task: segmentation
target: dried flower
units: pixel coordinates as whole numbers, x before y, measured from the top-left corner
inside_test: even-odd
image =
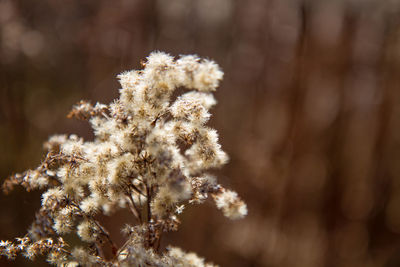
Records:
[[[212,266],[193,253],[187,253],[177,248],[170,248],[164,253],[158,251],[162,233],[176,231],[180,223],[177,217],[190,204],[201,204],[211,194],[224,215],[232,219],[243,218],[247,213],[246,205],[235,193],[218,185],[215,178],[205,172],[211,169],[221,167],[229,159],[219,144],[217,132],[205,125],[211,116],[209,110],[216,102],[211,92],[215,91],[224,74],[214,62],[193,56],[183,56],[176,60],[166,53],[154,52],[148,57],[143,70],[124,72],[118,76],[121,84],[120,98],[108,105],[98,103],[93,105],[84,100],[74,106],[68,117],[89,121],[96,137],[93,141],[85,141],[75,135],[60,135],[51,137],[44,147],[48,152],[46,158],[37,169],[12,176],[4,183],[4,189],[9,192],[15,184],[20,184],[27,189],[46,189],[42,196],[42,206],[27,235],[14,242],[0,241],[0,254],[13,260],[19,252],[31,260],[41,254],[47,254],[48,262],[59,266],[133,266]],[[125,227],[126,243],[118,248],[109,233],[94,216],[98,213],[109,214],[124,208],[128,208],[137,219],[137,225]],[[60,236],[73,232],[88,246],[69,248]],[[193,90],[171,100],[173,92],[178,87]],[[112,258],[106,257],[105,249],[111,249]]]
[[[220,192],[214,195],[214,198],[217,208],[221,209],[224,215],[229,218],[232,219],[240,219],[247,215],[247,207],[245,203],[238,197],[237,193],[230,190],[228,190],[222,189]]]

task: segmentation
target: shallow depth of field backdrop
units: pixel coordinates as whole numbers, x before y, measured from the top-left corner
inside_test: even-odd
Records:
[[[218,105],[212,111],[211,125],[219,131],[223,148],[231,157],[230,163],[217,173],[222,184],[239,192],[248,205],[250,215],[242,221],[229,221],[211,205],[190,208],[183,214],[180,231],[168,235],[167,241],[193,251],[222,266],[314,267],[329,266],[351,267],[400,266],[400,1],[338,0],[334,1],[240,0],[126,0],[108,1],[0,0],[0,175],[2,180],[10,174],[37,166],[43,156],[42,143],[53,133],[75,133],[88,139],[93,138],[87,123],[68,119],[66,115],[73,104],[82,99],[108,103],[118,95],[119,85],[115,76],[125,70],[141,68],[138,62],[154,50],[166,51],[174,55],[195,53],[215,60],[225,71],[224,81],[216,94]],[[39,192],[26,193],[20,187],[8,196],[0,195],[0,239],[7,239],[24,234],[40,204]],[[127,216],[119,213],[113,218],[104,218],[113,235],[118,238],[120,226]],[[15,263],[0,259],[0,266],[31,266],[32,262],[19,258]]]

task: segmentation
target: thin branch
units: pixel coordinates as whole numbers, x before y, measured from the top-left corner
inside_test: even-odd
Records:
[[[159,236],[156,242],[155,249],[158,253],[160,247],[162,234],[163,234],[163,228],[162,228],[159,234]]]
[[[129,186],[136,192],[140,195],[145,196],[147,195],[143,194],[143,192],[138,189],[135,185],[131,184]]]
[[[126,194],[130,201],[132,205],[129,205],[130,209],[136,218],[139,220],[140,224],[142,224],[142,219],[141,214],[139,208],[135,205],[134,200],[132,197],[133,196],[129,193]]]
[[[147,185],[146,184],[146,188],[147,202],[147,221],[150,222],[151,220],[152,215],[151,212],[151,188]]]
[[[88,215],[81,210],[80,206],[73,202],[69,203],[77,208],[78,208],[82,216],[83,216],[87,219],[89,219],[93,221],[93,222],[98,228],[106,238],[106,239],[109,243],[112,249],[112,251],[114,254],[116,250],[117,252],[117,247],[115,243],[112,240],[108,232],[97,220],[93,218],[93,216]]]
[[[88,217],[91,218],[96,225],[102,232],[104,236],[105,236],[107,240],[110,244],[114,255],[117,250],[117,247],[115,243],[112,240],[108,232],[109,231],[106,231],[104,227],[100,225],[100,223],[92,217]]]

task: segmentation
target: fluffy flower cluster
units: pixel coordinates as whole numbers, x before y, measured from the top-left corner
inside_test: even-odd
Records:
[[[3,185],[7,192],[16,184],[21,184],[29,190],[38,188],[47,190],[42,194],[42,206],[29,232],[29,239],[32,243],[74,232],[92,249],[78,248],[68,251],[64,247],[49,254],[49,261],[58,265],[69,263],[88,265],[116,265],[120,264],[147,266],[206,266],[204,260],[192,254],[173,247],[163,254],[158,252],[162,233],[176,230],[179,224],[178,214],[182,212],[184,205],[202,203],[210,194],[225,216],[234,219],[243,218],[247,212],[246,206],[235,193],[218,185],[215,178],[205,172],[224,165],[229,158],[219,145],[217,132],[205,125],[210,117],[209,109],[217,103],[212,95],[224,74],[213,61],[201,59],[195,56],[183,56],[176,60],[168,54],[156,51],[148,57],[143,70],[125,72],[119,75],[121,85],[120,98],[108,105],[100,104],[92,105],[88,102],[82,101],[75,106],[68,116],[89,121],[95,132],[95,141],[85,141],[75,135],[52,136],[45,146],[48,151],[46,158],[38,168],[9,178]],[[107,231],[96,218],[97,213],[110,214],[121,208],[128,208],[137,219],[136,226],[128,227],[126,244],[119,248],[115,245]],[[4,255],[13,242],[0,244],[0,252]],[[104,252],[108,245],[111,249],[114,257],[107,259]],[[184,89],[190,90],[177,97],[173,92]],[[34,256],[22,247],[21,251],[30,258]]]

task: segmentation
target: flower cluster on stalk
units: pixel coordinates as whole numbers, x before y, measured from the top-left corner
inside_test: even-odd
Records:
[[[222,187],[209,171],[223,165],[228,161],[228,157],[219,144],[217,131],[205,125],[210,118],[209,109],[217,103],[213,95],[224,74],[213,61],[191,55],[175,58],[163,52],[153,52],[147,59],[142,70],[124,72],[118,76],[121,84],[120,97],[108,105],[98,103],[93,105],[86,101],[79,102],[70,112],[69,117],[89,121],[94,131],[95,137],[93,141],[85,141],[75,135],[54,135],[43,145],[47,151],[46,159],[35,169],[11,176],[3,185],[5,192],[9,191],[18,183],[28,190],[43,189],[41,207],[26,236],[15,241],[0,241],[0,254],[12,259],[20,253],[31,259],[44,253],[50,263],[61,266],[214,266],[193,253],[187,253],[178,248],[170,247],[164,252],[159,252],[160,240],[163,233],[177,230],[180,223],[178,217],[186,205],[203,203],[210,195],[224,215],[232,219],[238,219],[247,215],[247,207],[235,192]],[[119,248],[97,218],[97,214],[111,214],[119,209],[128,209],[137,219],[123,229],[126,239],[126,243]],[[80,247],[70,247],[61,236],[75,232],[83,242]],[[179,96],[174,95],[177,89],[189,90]],[[112,257],[107,256],[106,249],[111,251]]]

